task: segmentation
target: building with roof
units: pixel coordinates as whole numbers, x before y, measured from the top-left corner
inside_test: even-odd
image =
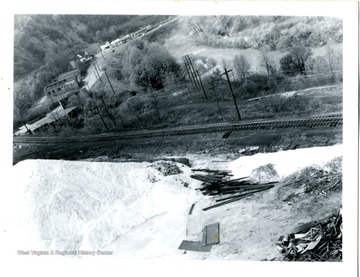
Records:
[[[55,81],[48,85],[44,87],[44,94],[48,96],[57,96],[66,92],[72,91],[76,91],[80,89],[80,71],[78,68],[67,72],[66,72],[58,76]]]
[[[17,137],[17,135],[22,135],[32,133],[46,129],[50,126],[56,123],[66,117],[70,117],[71,118],[75,117],[79,114],[79,110],[77,106],[72,107],[64,109],[62,105],[61,105],[56,108],[48,113],[46,116],[35,122],[26,124],[22,126],[14,133]]]
[[[100,45],[100,48],[103,52],[105,49],[109,49],[111,45],[110,44],[108,41],[103,45]]]

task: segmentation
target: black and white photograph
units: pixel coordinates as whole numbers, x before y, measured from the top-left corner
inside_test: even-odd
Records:
[[[309,3],[298,14],[275,9],[248,12],[231,3],[224,7],[217,2],[201,3],[209,12],[189,10],[190,3],[173,2],[174,9],[161,10],[161,2],[154,3],[160,10],[135,8],[124,12],[118,7],[87,11],[85,2],[81,2],[82,9],[39,12],[23,9],[10,15],[12,22],[12,83],[7,92],[12,102],[8,149],[12,154],[7,166],[12,171],[5,185],[11,187],[5,195],[13,208],[2,224],[3,234],[12,258],[21,260],[84,261],[92,263],[98,259],[116,262],[132,261],[189,262],[237,262],[240,269],[246,261],[268,266],[277,265],[280,269],[267,275],[286,276],[279,265],[284,265],[287,271],[314,263],[342,267],[352,262],[351,274],[356,270],[356,240],[348,245],[356,230],[357,159],[357,87],[350,87],[357,72],[346,73],[358,68],[347,62],[353,51],[355,63],[359,54],[348,33],[358,34],[357,25],[349,33],[347,11],[358,11],[338,2],[319,1],[316,13]],[[328,4],[328,14],[320,8]],[[106,1],[98,1],[97,6],[106,5]],[[294,276],[304,276],[297,269]]]

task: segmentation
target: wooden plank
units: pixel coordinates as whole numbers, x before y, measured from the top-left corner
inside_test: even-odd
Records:
[[[201,171],[206,172],[217,173],[222,172],[226,173],[230,173],[233,171],[229,170],[215,170],[203,169],[199,168],[201,169],[190,169],[193,171]]]
[[[252,191],[248,191],[245,193],[239,194],[232,196],[224,198],[218,199],[217,198],[216,202],[220,202],[226,200],[238,197],[245,195],[246,195],[259,192],[264,191],[271,188],[272,187],[268,187],[268,188],[259,189]]]
[[[204,182],[209,183],[217,182],[221,182],[223,180],[220,178],[214,177],[202,175],[199,175],[195,174],[197,175],[190,175],[191,178]]]
[[[248,193],[247,195],[243,195],[239,197],[234,198],[227,201],[224,201],[214,205],[207,207],[202,210],[206,211],[217,207],[219,207],[226,204],[240,200],[253,194],[254,193]]]
[[[221,185],[225,185],[235,183],[237,183],[242,180],[244,180],[244,181],[242,182],[247,182],[247,181],[243,179],[249,178],[247,177],[241,177],[243,178],[239,178],[231,180],[223,181],[218,184]]]
[[[189,213],[189,215],[191,215],[195,205],[195,204],[194,202],[191,206]]]

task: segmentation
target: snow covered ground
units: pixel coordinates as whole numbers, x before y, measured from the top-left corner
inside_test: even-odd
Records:
[[[13,167],[13,183],[9,195],[17,208],[12,217],[5,219],[8,244],[15,252],[20,249],[26,250],[67,251],[82,250],[87,255],[97,251],[104,251],[120,258],[213,259],[242,259],[245,254],[231,252],[231,240],[237,237],[236,230],[231,224],[236,221],[245,222],[242,213],[235,214],[223,219],[219,218],[216,209],[205,213],[199,207],[209,204],[210,200],[203,197],[196,189],[201,183],[190,178],[191,169],[184,165],[171,162],[137,163],[115,163],[49,160],[28,160],[19,163]],[[294,150],[267,154],[258,154],[251,156],[243,156],[227,165],[222,162],[221,166],[232,170],[235,178],[250,175],[253,169],[271,163],[281,178],[312,164],[321,166],[334,158],[342,155],[342,145]],[[192,252],[185,255],[178,247],[183,239],[201,240],[201,231],[205,224],[219,222],[229,240],[221,238],[222,247],[214,246],[210,254]],[[203,167],[213,169],[219,168],[219,163],[215,163],[214,159],[189,157],[195,168]],[[198,203],[190,219],[188,213],[192,203]],[[219,210],[225,211],[234,206],[230,204]]]

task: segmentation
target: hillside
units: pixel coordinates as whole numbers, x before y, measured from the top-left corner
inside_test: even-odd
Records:
[[[144,25],[154,24],[163,20],[167,16],[150,16],[128,15],[110,15],[106,16],[98,15],[16,15],[14,25],[14,79],[18,80],[25,75],[38,68],[47,65],[60,57],[75,58],[77,51],[81,51],[86,50],[91,44],[101,44],[136,30]]]
[[[91,89],[91,96],[84,94],[78,98],[70,97],[69,104],[79,106],[84,110],[80,125],[74,124],[86,132],[105,131],[95,120],[96,114],[87,110],[93,103],[101,101],[92,99],[102,94],[106,102],[113,103],[109,105],[110,113],[119,118],[126,118],[121,127],[108,122],[112,129],[172,126],[181,122],[208,123],[234,119],[230,110],[226,108],[222,117],[215,116],[219,94],[227,94],[228,88],[219,78],[224,66],[234,71],[230,75],[237,98],[247,99],[265,95],[319,86],[336,85],[342,84],[342,21],[336,18],[310,17],[236,16],[217,16],[179,17],[157,28],[145,36],[111,49],[107,54],[104,62],[98,50],[99,42],[109,41],[143,26],[156,23],[168,17],[160,16],[95,16],[62,15],[52,16],[22,16],[15,19],[15,77],[19,79],[15,84],[14,126],[38,117],[39,112],[30,107],[43,96],[43,89],[46,79],[68,69],[70,60],[81,50],[96,54],[97,58],[107,69],[107,73],[116,92],[116,96],[112,96],[108,83],[97,81]],[[210,115],[202,117],[204,104],[189,110],[189,103],[194,106],[203,101],[196,93],[204,93],[193,85],[184,65],[184,56],[189,54],[203,81],[204,90],[209,94],[208,111]],[[303,99],[296,99],[294,115],[303,113],[304,107]],[[299,52],[306,61],[301,65],[292,60]],[[231,98],[220,96],[224,106],[231,107]],[[341,110],[341,101],[332,103],[334,110]],[[260,117],[275,117],[284,113],[277,114],[265,114]],[[341,98],[342,89],[339,85],[336,94]],[[260,115],[256,113],[247,116],[256,119]],[[164,108],[160,112],[165,120],[160,120],[159,108]],[[157,91],[156,96],[150,95],[148,91]],[[210,82],[217,83],[216,88],[211,88]],[[185,110],[188,115],[192,114],[194,118],[189,118],[184,115]],[[33,35],[25,44],[28,35]],[[89,69],[88,74],[96,74]],[[133,98],[130,105],[128,98]],[[176,117],[169,116],[169,112]],[[28,75],[31,71],[33,76]]]
[[[30,109],[34,103],[43,97],[43,89],[49,80],[70,69],[69,60],[76,60],[76,55],[80,53],[83,54],[85,50],[90,54],[95,54],[100,50],[99,46],[107,41],[136,30],[145,25],[151,24],[155,24],[167,18],[167,16],[114,15],[102,16],[104,15],[15,15],[14,22],[14,121],[23,123],[36,117]]]

